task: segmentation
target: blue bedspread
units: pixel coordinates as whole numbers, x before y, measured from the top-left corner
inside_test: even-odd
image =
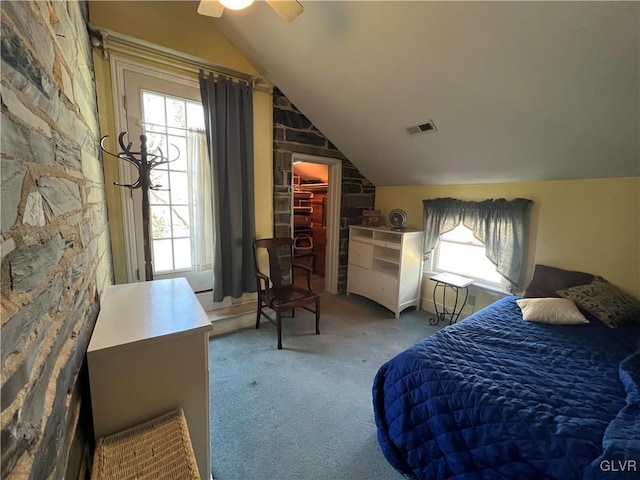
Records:
[[[593,318],[589,324],[572,326],[551,325],[525,322],[515,301],[518,297],[506,297],[457,324],[447,327],[395,357],[380,368],[374,381],[373,398],[379,443],[386,458],[400,473],[420,479],[527,479],[640,478],[640,353],[638,342],[640,330],[635,323],[612,330]]]

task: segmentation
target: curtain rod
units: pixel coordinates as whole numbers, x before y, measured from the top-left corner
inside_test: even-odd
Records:
[[[166,132],[170,129],[184,131],[186,132],[190,132],[205,133],[205,130],[200,128],[192,128],[178,127],[159,124],[149,122],[145,122],[138,120],[134,123],[138,126],[144,127],[147,126],[163,128],[167,131],[161,132],[151,131],[148,133],[154,133],[171,135],[178,136],[174,134]]]
[[[124,53],[139,59],[148,60],[185,71],[198,74],[200,70],[211,71],[215,74],[221,74],[249,83],[256,90],[272,94],[272,89],[266,86],[259,85],[259,83],[269,83],[263,78],[218,65],[205,59],[188,54],[124,34],[111,30],[97,27],[87,24],[92,46],[102,51],[103,59],[108,60],[110,51]]]

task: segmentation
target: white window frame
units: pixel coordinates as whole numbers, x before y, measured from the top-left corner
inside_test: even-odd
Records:
[[[153,268],[154,277],[157,276],[161,277],[174,274],[180,274],[194,271],[193,266],[177,267],[175,265],[176,260],[175,245],[175,239],[188,239],[191,241],[192,236],[176,236],[172,224],[169,228],[172,236],[160,239],[152,238],[152,251],[154,255]],[[187,207],[189,212],[189,218],[191,215],[193,206],[190,202],[191,196],[191,191],[186,204],[178,204],[174,202],[174,193],[171,186],[172,177],[171,172],[182,173],[187,177],[188,173],[186,170],[176,170],[173,161],[165,165],[160,166],[152,172],[152,182],[154,173],[166,173],[167,177],[166,182],[160,182],[163,188],[167,188],[167,194],[171,201],[167,204],[159,204],[154,201],[154,196],[150,193],[149,197],[150,209],[150,217],[152,222],[154,217],[154,207],[165,206],[173,210],[173,207]],[[169,270],[157,270],[158,263],[155,259],[155,246],[154,242],[158,240],[171,240],[172,260],[173,268]],[[149,89],[141,89],[142,98],[141,103],[144,104],[144,95],[147,93],[162,97],[166,102],[166,99],[174,99],[185,103],[185,108],[187,103],[202,105],[192,100],[154,91]],[[176,136],[175,130],[181,130],[185,132],[185,146],[188,141],[188,129],[185,128],[164,126],[165,130],[175,129],[167,135]],[[175,153],[171,148],[168,142],[163,154],[171,159]],[[147,132],[148,139],[154,132]],[[174,215],[176,211],[172,211],[170,215]],[[143,106],[141,114],[145,111]],[[160,127],[159,123],[156,127]]]
[[[164,80],[191,87],[199,88],[198,81],[188,76],[171,72],[149,65],[143,65],[125,57],[121,57],[112,53],[110,57],[111,75],[116,135],[127,129],[125,97],[125,70],[161,80]],[[123,232],[124,230],[127,274],[127,279],[129,283],[140,281],[138,277],[141,273],[138,268],[139,262],[136,236],[133,226],[135,222],[134,205],[130,190],[126,188],[121,188],[120,192],[122,208]],[[130,170],[124,162],[118,162],[120,183],[131,184],[133,181]]]
[[[479,277],[467,272],[450,271],[436,268],[438,258],[440,254],[441,237],[450,232],[446,232],[438,238],[436,246],[432,251],[428,253],[425,259],[425,275],[431,276],[440,273],[450,273],[474,279],[474,287],[478,287],[492,292],[509,293],[510,284],[503,276],[501,281],[497,282],[492,282],[484,278]],[[483,243],[476,239],[477,243],[473,243],[451,240],[446,240],[447,243],[453,243],[461,245],[467,245],[472,248],[482,248],[486,256],[486,250]]]

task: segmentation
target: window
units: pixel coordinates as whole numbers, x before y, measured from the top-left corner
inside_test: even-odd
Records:
[[[143,130],[148,140],[148,150],[151,154],[159,150],[169,158],[179,157],[175,161],[156,167],[151,174],[151,182],[162,186],[163,190],[149,192],[152,239],[153,265],[154,274],[191,269],[190,200],[187,167],[187,144],[189,130],[204,128],[203,108],[201,104],[184,99],[142,90]]]
[[[497,271],[496,267],[486,256],[485,245],[474,237],[471,230],[461,223],[451,231],[441,234],[434,252],[432,263],[432,270],[439,272],[448,272],[463,275],[493,286],[501,286],[503,278]]]
[[[188,171],[195,174],[196,158],[202,159],[202,151],[206,152],[206,139],[203,146],[204,116],[198,82],[193,77],[169,72],[149,65],[139,65],[132,61],[114,56],[115,73],[114,94],[114,107],[119,113],[116,118],[116,132],[127,131],[127,139],[138,149],[140,135],[147,135],[147,151],[152,153],[160,146],[163,155],[174,159],[179,151],[180,158],[172,163],[158,166],[152,171],[152,182],[162,185],[163,190],[149,192],[152,266],[154,280],[185,277],[207,311],[216,307],[209,292],[213,287],[213,271],[200,261],[204,235],[198,235],[199,214],[206,203],[194,199],[199,192],[210,192],[210,186],[200,187],[205,182],[189,182]],[[127,266],[127,281],[132,282],[144,280],[145,264],[141,189],[122,189],[123,225]],[[120,182],[129,184],[135,182],[137,172],[126,162],[120,162]],[[198,175],[198,179],[207,178],[207,175]]]
[[[119,130],[128,132],[127,137],[137,151],[141,134],[147,136],[147,150],[150,155],[157,154],[176,161],[156,166],[151,172],[150,179],[153,184],[162,186],[160,191],[149,191],[152,266],[154,279],[171,278],[184,275],[194,285],[192,261],[193,244],[194,230],[193,210],[194,192],[188,175],[194,154],[194,140],[204,128],[204,115],[197,81],[147,67],[134,66],[123,61],[117,68],[121,69],[123,83],[119,87],[125,99],[122,105],[125,123]],[[140,272],[145,272],[144,240],[141,202],[142,196],[141,189],[135,189],[123,197],[123,220],[127,242],[129,281],[141,280]],[[133,183],[137,172],[130,168],[124,168],[121,174],[122,183]],[[197,291],[209,289],[213,281],[197,282]]]
[[[509,201],[503,198],[480,201],[464,201],[451,198],[436,198],[423,201],[424,208],[425,254],[429,254],[438,246],[437,259],[432,264],[432,268],[459,273],[479,279],[479,283],[492,284],[506,291],[519,283],[521,275],[524,253],[526,217],[528,207],[533,201],[519,197]],[[497,267],[489,266],[479,253],[480,247],[492,264],[496,264],[501,276],[492,272]],[[474,238],[470,232],[459,234],[462,225],[469,225],[480,241]],[[447,235],[452,229],[457,231]]]

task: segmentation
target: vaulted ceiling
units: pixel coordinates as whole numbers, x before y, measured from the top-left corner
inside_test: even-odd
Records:
[[[635,2],[487,2],[317,1],[301,0],[305,12],[292,23],[285,23],[261,0],[242,12],[225,11],[223,17],[214,21],[227,38],[272,82],[376,185],[449,184],[640,176],[640,4]],[[438,131],[412,136],[407,134],[406,127],[432,120]]]

